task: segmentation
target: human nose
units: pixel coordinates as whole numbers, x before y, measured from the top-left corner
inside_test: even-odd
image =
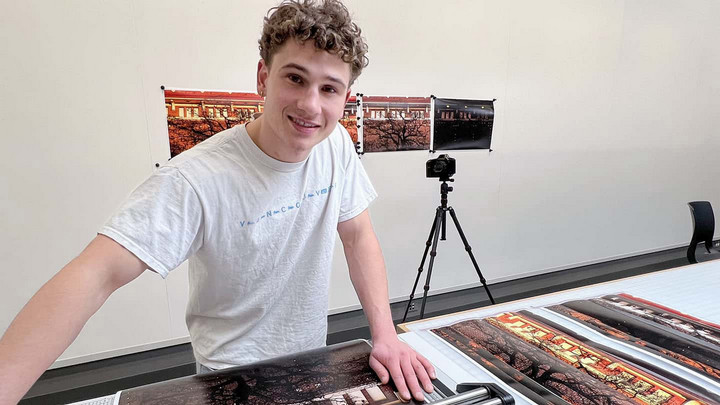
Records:
[[[321,103],[319,91],[316,89],[311,88],[307,88],[305,92],[301,96],[298,102],[298,107],[301,111],[309,116],[314,116],[319,114],[321,110]]]

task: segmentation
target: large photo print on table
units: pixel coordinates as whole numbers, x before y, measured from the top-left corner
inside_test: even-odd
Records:
[[[717,338],[717,331],[712,328],[712,324],[687,317],[676,311],[665,311],[658,307],[644,308],[640,305],[649,306],[648,301],[640,302],[627,295],[609,295],[603,297],[571,301],[546,308],[584,325],[614,340],[632,345],[638,349],[649,352],[702,374],[720,383],[720,347],[712,341]]]
[[[158,404],[247,404],[251,405],[292,404],[314,404],[318,405],[355,404],[399,405],[401,401],[395,391],[388,385],[382,385],[376,375],[370,368],[368,362],[370,347],[366,342],[353,342],[262,362],[201,375],[197,375],[122,391],[120,396],[119,405]]]
[[[433,141],[432,150],[482,149],[490,149],[494,122],[494,100],[473,100],[434,98]]]
[[[700,398],[709,403],[720,403],[720,395],[707,388],[704,382],[689,381],[677,375],[676,370],[672,370],[668,365],[653,359],[645,359],[638,357],[635,353],[629,352],[622,347],[614,347],[605,345],[591,339],[579,332],[577,326],[570,327],[570,324],[564,326],[546,318],[544,312],[538,313],[525,310],[520,310],[518,314],[539,324],[544,325],[555,331],[556,331],[599,352],[608,354],[635,368],[638,368],[673,384],[681,387],[691,395]],[[588,363],[591,363],[597,360],[593,360]]]
[[[608,295],[601,298],[620,310],[640,318],[648,320],[659,325],[664,326],[688,335],[706,342],[716,347],[720,351],[720,325],[715,324],[705,320],[700,319],[665,306],[624,293],[616,295]]]
[[[517,384],[542,396],[544,401],[554,403],[551,394],[568,403],[575,404],[663,404],[708,403],[705,397],[674,381],[670,381],[568,336],[528,316],[514,313],[504,313],[497,316],[465,321],[432,330],[432,332],[497,376],[507,382],[509,376],[514,389]]]
[[[363,147],[363,152],[385,152],[392,151],[425,150],[429,149],[430,141],[431,106],[429,97],[395,97],[369,96],[361,95],[362,117],[361,128]]]
[[[227,91],[164,89],[170,151],[171,158],[205,140],[219,132],[250,121],[263,111],[264,99],[255,93]]]

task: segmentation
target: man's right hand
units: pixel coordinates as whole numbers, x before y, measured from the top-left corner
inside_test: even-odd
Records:
[[[139,276],[147,267],[141,260],[116,242],[106,236],[97,235],[81,254],[62,269],[35,294],[13,321],[0,340],[0,405],[16,404],[42,374],[65,350],[75,339],[87,321],[102,305],[114,291]]]

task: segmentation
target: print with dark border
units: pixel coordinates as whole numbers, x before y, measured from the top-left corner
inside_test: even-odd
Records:
[[[457,99],[436,98],[433,120],[433,150],[490,149],[494,122],[494,101],[488,100],[479,100]]]
[[[632,316],[642,318],[652,322],[662,327],[672,329],[678,332],[700,340],[720,350],[720,328],[711,323],[690,316],[666,307],[626,294],[621,294],[617,295],[607,295],[600,298],[615,304],[619,304],[614,306],[616,308],[627,313]],[[631,310],[620,303],[626,303],[634,306],[641,310],[640,313]]]
[[[619,296],[627,297],[633,300],[641,302],[646,304],[649,306],[655,307],[664,311],[667,311],[678,316],[682,318],[688,319],[703,325],[711,328],[717,331],[720,331],[720,325],[713,323],[703,319],[698,318],[688,314],[683,313],[675,309],[667,307],[657,303],[637,297],[631,295],[626,293],[620,293]]]
[[[720,369],[720,349],[715,346],[704,341],[666,326],[660,325],[650,320],[639,317],[617,308],[617,306],[600,298],[595,298],[588,300],[598,306],[610,311],[611,317],[607,318],[608,322],[602,319],[604,323],[622,330],[618,325],[636,330],[638,333],[648,335],[646,336],[655,335],[661,337],[665,345],[672,345],[668,349],[678,352],[681,348],[684,351],[692,353],[695,357],[689,356],[688,354],[681,352],[689,357],[710,365],[717,369]]]
[[[720,382],[720,369],[698,360],[696,355],[686,347],[676,346],[678,342],[674,341],[664,334],[659,335],[650,331],[636,329],[615,321],[610,317],[616,314],[623,315],[587,301],[572,301],[572,302],[547,307],[547,309],[577,321],[613,339],[632,344],[640,349],[652,352],[678,364],[695,370],[715,380]],[[607,320],[610,324],[603,321]]]

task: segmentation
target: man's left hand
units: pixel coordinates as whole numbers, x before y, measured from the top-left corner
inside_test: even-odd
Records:
[[[431,363],[405,343],[399,340],[395,334],[381,339],[373,339],[373,346],[369,362],[370,367],[374,370],[383,384],[388,383],[391,377],[402,399],[409,401],[411,397],[420,402],[424,401],[423,389],[429,393],[433,391],[431,380],[436,378],[435,370]]]

